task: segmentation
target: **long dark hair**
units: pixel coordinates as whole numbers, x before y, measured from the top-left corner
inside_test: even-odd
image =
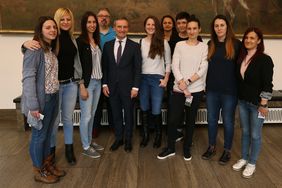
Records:
[[[171,37],[174,36],[178,35],[177,34],[176,26],[174,25],[176,25],[175,22],[174,18],[170,15],[166,15],[162,17],[161,20],[161,27],[163,32],[164,32],[163,23],[165,18],[170,18],[171,19],[173,24],[172,29]]]
[[[58,34],[58,28],[56,22],[52,17],[48,16],[40,16],[38,20],[34,30],[34,35],[33,40],[35,40],[39,42],[42,49],[45,51],[49,50],[51,48],[53,52],[56,52],[57,47],[58,43],[57,44]],[[52,20],[56,26],[57,31],[57,35],[55,39],[51,41],[51,44],[50,44],[44,40],[43,33],[42,34],[43,25],[47,20]]]
[[[226,50],[225,58],[230,60],[234,58],[235,52],[234,45],[235,35],[231,25],[226,16],[222,15],[217,15],[213,20],[210,26],[211,32],[211,38],[209,46],[208,57],[208,59],[212,59],[211,58],[214,54],[216,50],[216,46],[215,43],[218,42],[218,38],[214,29],[214,24],[217,18],[218,19],[224,20],[227,26],[226,36],[225,41],[225,52]]]
[[[144,21],[144,29],[146,25],[146,24],[149,19],[152,19],[154,21],[155,25],[155,32],[152,37],[151,42],[150,48],[148,56],[153,59],[157,56],[155,55],[160,55],[160,57],[163,57],[164,55],[164,36],[163,32],[161,28],[161,25],[157,17],[153,16],[148,16]]]
[[[97,46],[98,45],[100,48],[100,34],[98,21],[96,16],[92,11],[88,11],[84,13],[81,19],[81,32],[80,36],[85,42],[89,44],[90,42],[89,36],[88,35],[87,26],[87,22],[89,17],[92,16],[95,18],[96,22],[96,29],[93,34],[93,38]]]
[[[242,41],[243,44],[239,55],[238,61],[239,65],[245,58],[247,54],[247,50],[245,46],[244,41],[245,40],[247,35],[251,32],[255,32],[258,37],[260,41],[260,42],[257,47],[257,49],[255,53],[250,59],[248,63],[252,62],[253,59],[259,55],[263,54],[265,49],[264,44],[263,35],[262,31],[258,28],[254,27],[249,27],[245,32],[243,36]]]

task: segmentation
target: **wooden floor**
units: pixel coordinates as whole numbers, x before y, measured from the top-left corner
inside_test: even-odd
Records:
[[[11,110],[6,111],[0,110],[0,188],[15,187],[28,188],[37,187],[71,187],[120,188],[174,188],[205,187],[209,188],[220,187],[237,187],[241,188],[248,187],[265,187],[269,188],[276,187],[282,187],[282,125],[270,126],[264,126],[263,131],[263,140],[262,151],[258,161],[256,173],[252,179],[243,179],[240,172],[236,172],[231,169],[232,164],[240,157],[240,128],[236,127],[231,162],[225,166],[218,165],[218,159],[221,155],[223,142],[223,130],[220,129],[218,137],[218,151],[216,156],[210,161],[205,161],[201,159],[201,155],[205,150],[207,146],[207,130],[205,126],[199,127],[195,130],[192,153],[193,159],[189,162],[185,162],[182,153],[182,142],[177,143],[176,148],[176,156],[165,160],[158,160],[156,157],[161,149],[153,149],[152,142],[145,149],[139,148],[139,133],[136,129],[134,133],[133,148],[132,153],[126,153],[121,147],[118,151],[112,152],[108,150],[114,139],[113,133],[106,128],[103,129],[96,141],[105,147],[101,159],[91,159],[81,154],[82,150],[80,142],[79,130],[75,128],[74,135],[74,139],[75,151],[78,162],[76,166],[69,166],[66,162],[64,156],[63,131],[61,129],[58,136],[57,157],[58,165],[67,171],[67,175],[61,179],[59,183],[52,185],[46,185],[39,183],[33,181],[31,160],[28,151],[29,145],[30,131],[24,132],[18,131],[16,127],[15,112]]]

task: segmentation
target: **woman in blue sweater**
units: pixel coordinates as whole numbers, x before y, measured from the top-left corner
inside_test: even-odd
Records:
[[[224,15],[217,15],[213,20],[211,26],[211,39],[208,44],[209,46],[208,58],[209,62],[206,84],[206,88],[208,119],[208,128],[209,146],[206,152],[202,155],[202,159],[208,160],[216,154],[216,140],[218,129],[218,123],[220,111],[221,111],[224,128],[224,150],[222,155],[219,160],[219,163],[223,165],[229,161],[231,157],[230,150],[231,150],[234,131],[234,122],[235,110],[237,103],[236,70],[236,62],[241,44],[239,40],[236,39],[234,33],[230,24]]]

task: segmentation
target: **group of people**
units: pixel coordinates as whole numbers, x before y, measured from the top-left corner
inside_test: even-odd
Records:
[[[224,150],[218,162],[224,166],[230,159],[234,129],[235,108],[239,102],[240,117],[242,130],[242,157],[232,166],[235,171],[243,170],[242,175],[247,178],[251,177],[255,171],[256,163],[261,147],[261,135],[263,122],[268,110],[267,102],[271,99],[272,93],[273,62],[269,56],[264,53],[263,35],[259,28],[252,27],[247,29],[241,43],[235,36],[231,25],[224,15],[216,15],[211,24],[211,39],[206,45],[200,36],[201,26],[199,19],[185,12],[178,13],[175,20],[169,15],[164,16],[161,20],[154,16],[148,16],[144,21],[144,28],[146,36],[137,43],[128,38],[129,22],[125,17],[118,18],[114,21],[113,29],[110,25],[110,11],[106,8],[99,9],[97,15],[90,11],[85,12],[81,19],[81,33],[76,40],[73,35],[74,25],[74,16],[69,8],[60,8],[55,12],[54,19],[47,16],[40,17],[36,26],[33,40],[25,42],[22,47],[24,55],[22,109],[32,127],[32,133],[30,145],[30,153],[34,169],[34,177],[36,181],[47,183],[56,183],[67,173],[55,166],[56,138],[60,113],[64,131],[65,155],[68,163],[72,165],[77,164],[73,149],[73,124],[72,117],[78,94],[81,109],[80,132],[83,154],[92,158],[99,158],[104,147],[94,142],[92,133],[97,129],[101,116],[101,105],[105,96],[108,100],[109,120],[114,129],[115,139],[109,150],[114,151],[123,145],[126,152],[132,152],[133,117],[134,103],[139,95],[142,123],[140,148],[146,147],[150,139],[149,127],[153,124],[155,131],[155,137],[153,143],[153,148],[160,148],[162,139],[162,123],[161,108],[164,94],[167,90],[168,104],[168,116],[167,139],[166,147],[156,157],[161,160],[175,155],[175,143],[184,137],[183,148],[184,160],[188,161],[192,160],[191,149],[196,115],[202,97],[205,91],[208,116],[208,135],[209,139],[208,148],[202,155],[202,159],[209,160],[216,154],[216,142],[219,114],[222,114],[224,130]]]

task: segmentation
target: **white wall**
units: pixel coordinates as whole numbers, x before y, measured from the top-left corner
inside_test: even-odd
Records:
[[[0,84],[1,86],[0,109],[11,109],[15,108],[15,104],[12,102],[15,97],[21,95],[21,82],[22,72],[21,74],[22,66],[22,62],[23,56],[20,50],[21,44],[25,41],[32,38],[32,35],[26,34],[21,35],[13,34],[0,34]],[[282,73],[278,72],[282,69],[282,39],[267,39],[265,41],[266,53],[270,55],[273,59],[275,65],[274,70],[274,89],[282,89]]]

